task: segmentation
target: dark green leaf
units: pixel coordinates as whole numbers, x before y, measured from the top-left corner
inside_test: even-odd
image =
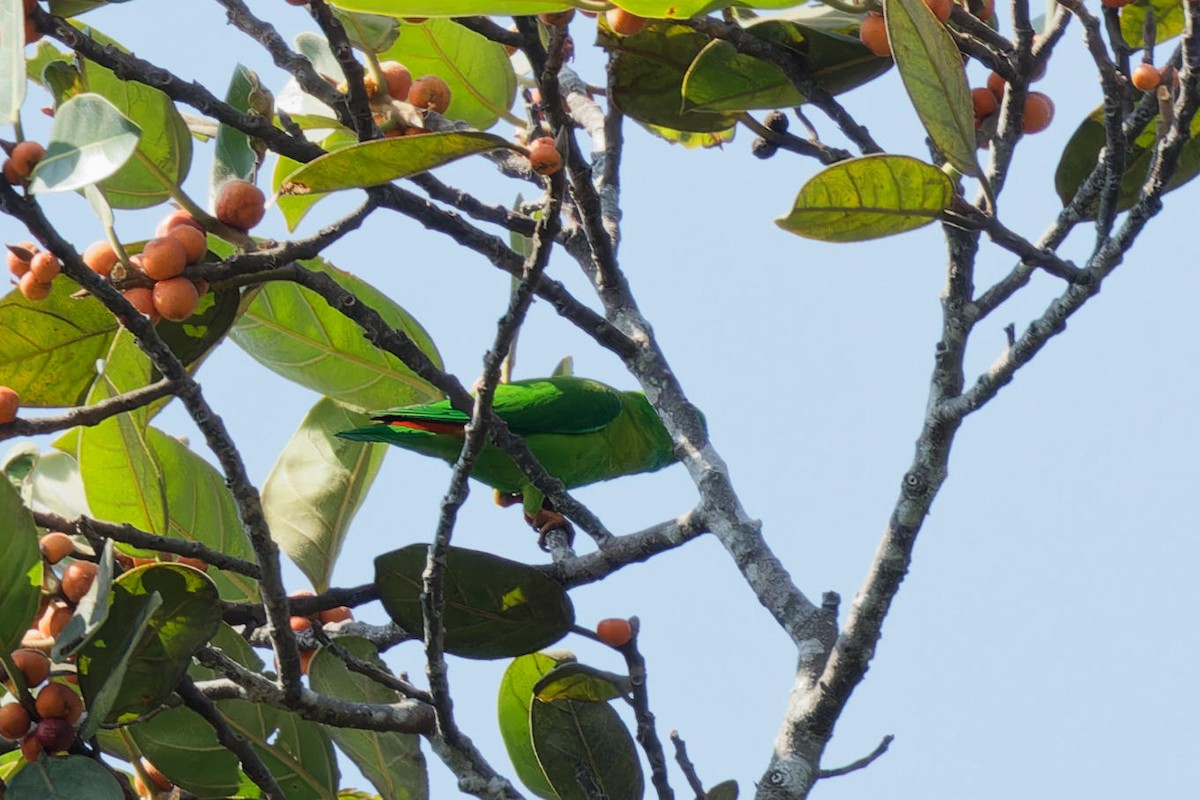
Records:
[[[489,659],[524,655],[556,642],[568,632],[574,620],[573,605],[562,586],[533,567],[486,553],[459,548],[449,548],[444,575],[445,652],[469,658]],[[385,610],[405,630],[419,635],[423,627],[420,599],[427,547],[421,543],[376,557],[376,581]]]
[[[127,721],[155,708],[170,695],[190,663],[192,655],[216,633],[221,621],[221,606],[215,585],[203,573],[182,565],[161,563],[143,566],[122,574],[113,584],[113,601],[108,620],[78,655],[80,685],[89,708],[122,657],[129,659],[110,711],[102,717],[108,721]],[[129,653],[122,652],[128,632],[145,612],[148,599],[157,595],[162,605],[152,612],[146,632],[139,637]]]
[[[279,187],[279,193],[286,195],[308,195],[377,185],[424,172],[463,157],[499,148],[516,148],[511,142],[500,137],[480,132],[447,132],[373,140],[348,146],[319,157],[287,176]]]
[[[739,793],[738,784],[733,780],[726,780],[714,786],[706,792],[706,800],[737,800]]]
[[[607,703],[592,703],[561,700],[546,702],[534,700],[530,708],[530,727],[534,751],[548,780],[561,800],[589,800],[589,796],[580,785],[577,772],[584,769],[599,793],[610,800],[641,800],[644,792],[644,781],[634,742],[617,713]]]
[[[237,289],[224,289],[206,293],[199,300],[194,314],[180,323],[162,319],[156,327],[159,335],[186,366],[196,364],[216,346],[229,331],[237,317],[241,296]]]
[[[151,427],[146,432],[150,448],[163,471],[167,504],[169,511],[168,536],[198,542],[228,555],[255,562],[255,554],[239,518],[235,501],[222,475],[206,461],[177,439]],[[210,576],[218,588],[221,598],[228,602],[256,602],[258,598],[257,582],[251,577],[210,567]]]
[[[229,337],[260,363],[284,377],[356,409],[364,411],[409,403],[427,402],[441,397],[439,392],[407,368],[400,360],[367,343],[359,326],[328,305],[320,296],[293,283],[273,282],[265,285],[232,329]],[[305,267],[326,273],[370,308],[376,310],[390,326],[405,332],[414,343],[440,367],[441,359],[423,327],[403,309],[366,282],[317,258],[301,262]]]
[[[142,130],[143,134],[138,145],[139,157],[131,160],[117,173],[100,184],[111,205],[116,208],[144,208],[166,201],[171,195],[172,189],[183,181],[189,171],[192,154],[192,144],[190,132],[171,99],[165,93],[141,83],[119,79],[112,71],[93,62],[85,61],[83,65],[83,81],[88,91],[99,93],[108,99]],[[121,49],[118,44],[93,28],[87,32],[100,43]]]
[[[68,100],[57,109],[51,129],[45,155],[32,172],[29,191],[33,194],[72,191],[100,181],[117,172],[130,158],[138,146],[141,129],[103,96],[88,93],[79,95]]]
[[[948,162],[965,175],[982,176],[977,159],[973,106],[960,51],[943,24],[939,22],[922,0],[884,0],[883,7],[894,59],[910,99],[932,141]]]
[[[597,41],[604,47],[613,52],[610,63],[610,99],[624,113],[640,122],[679,131],[710,133],[726,131],[736,123],[737,114],[681,110],[683,85],[688,69],[711,39],[685,26],[656,20],[635,36],[621,37],[612,34],[606,23],[601,24]]]
[[[90,297],[74,299],[70,297],[77,287],[67,280],[53,281],[50,297],[38,302],[28,301],[15,288],[0,301],[0,384],[10,386],[20,394],[23,407],[73,406],[82,403],[96,375],[95,361],[106,354],[118,327],[117,321],[98,301]]]
[[[428,796],[428,775],[418,736],[393,732],[381,732],[333,727],[326,727],[335,743],[355,764],[371,782],[383,800],[425,800]],[[314,656],[310,664],[309,679],[312,689],[322,694],[354,702],[382,704],[392,704],[401,701],[399,693],[382,685],[359,673],[350,671],[343,661],[326,648],[321,648]],[[374,646],[366,639],[344,636],[333,640],[356,657],[371,662],[389,672]]]
[[[784,229],[805,237],[834,242],[861,241],[895,234],[921,227],[934,221],[951,202],[954,195],[953,185],[948,176],[940,170],[915,158],[880,154],[837,163],[820,172],[807,182],[798,195],[791,212],[776,222]]]
[[[69,755],[64,757],[43,757],[21,769],[8,784],[6,800],[124,800],[124,794],[119,783],[106,768],[89,756]]]
[[[1103,107],[1093,111],[1078,127],[1066,145],[1055,173],[1055,184],[1057,192],[1064,205],[1068,205],[1097,164],[1106,142],[1103,119]],[[1159,118],[1155,117],[1129,145],[1117,206],[1118,211],[1128,210],[1137,199],[1148,176]],[[1176,170],[1167,184],[1166,190],[1170,191],[1192,180],[1200,171],[1200,116],[1194,118],[1190,128],[1190,137],[1182,149]],[[1094,205],[1083,211],[1091,217],[1096,210]]]
[[[533,702],[534,687],[541,678],[557,666],[575,660],[568,653],[556,658],[549,653],[535,653],[515,658],[503,674],[498,695],[498,723],[509,757],[519,778],[531,792],[546,800],[557,800],[557,795],[547,780],[534,752],[530,730],[530,707]]]
[[[576,662],[572,662],[560,665],[541,678],[533,688],[535,698],[540,701],[565,700],[573,700],[585,702],[604,702],[624,695],[632,691],[632,685],[628,677],[604,671]]]
[[[682,86],[683,108],[710,111],[740,111],[750,109],[768,109],[797,106],[807,100],[776,65],[737,52],[733,45],[723,40],[714,40],[703,49],[689,68]],[[891,68],[892,59],[874,56],[857,38],[778,20],[768,20],[746,27],[747,32],[790,50],[798,65],[810,73],[818,85],[834,95],[863,84]]]
[[[219,742],[211,726],[199,715],[187,708],[177,707],[158,714],[149,720],[127,728],[142,754],[180,788],[204,798],[257,797],[257,789],[245,795],[239,788],[249,782],[240,774],[238,758]],[[265,742],[276,727],[277,711],[262,704],[239,700],[217,701],[218,709],[234,729],[251,740]],[[218,629],[212,643],[237,662],[256,672],[263,670],[262,661],[239,635],[223,623]],[[218,677],[216,673],[194,664],[188,672],[194,680],[206,680]]]
[[[335,436],[337,432],[365,425],[368,419],[365,415],[351,412],[329,398],[322,398],[309,412],[279,457],[262,489],[262,505],[274,540],[307,576],[317,592],[326,592],[337,559],[353,518],[373,481],[387,449],[387,445],[356,442]]]
[[[20,490],[24,481],[32,472],[40,456],[37,445],[27,441],[15,444],[5,455],[0,465],[0,469],[12,484]],[[28,504],[27,496],[22,491],[22,499]]]
[[[90,738],[109,717],[117,718],[136,709],[143,713],[151,709],[134,700],[132,682],[138,679],[136,673],[130,674],[130,665],[140,641],[154,634],[150,628],[152,617],[162,608],[163,598],[156,592],[146,595],[133,595],[123,587],[114,587],[109,610],[110,615],[98,630],[93,631],[77,655],[79,685],[90,714],[80,732],[84,738]],[[126,689],[128,680],[131,689]]]
[[[502,46],[449,19],[428,19],[420,24],[402,23],[400,35],[393,46],[379,56],[380,60],[394,60],[406,65],[415,79],[428,74],[436,74],[445,80],[451,91],[451,102],[444,116],[450,119],[462,121],[479,130],[486,130],[508,114],[516,96],[516,78],[509,56]],[[406,5],[402,9],[405,16],[412,14]],[[393,3],[390,12],[395,15],[399,9]],[[471,10],[470,16],[482,12]]]
[[[66,66],[72,66],[72,55],[59,49],[49,42],[43,39],[37,43],[33,55],[26,59],[26,70],[28,79],[46,88],[46,83],[43,73],[48,65],[55,63]]]
[[[18,492],[8,480],[0,480],[0,547],[0,610],[0,649],[6,654],[18,647],[22,637],[33,621],[38,609],[42,579],[42,561],[38,546],[38,533],[30,512],[22,504]]]
[[[265,742],[253,741],[256,750],[283,790],[287,800],[327,800],[336,794],[340,776],[331,739],[323,726],[303,719],[294,713],[279,711],[277,715],[277,735],[268,747]]]

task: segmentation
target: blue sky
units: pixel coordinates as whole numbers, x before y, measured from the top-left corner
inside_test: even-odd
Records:
[[[853,761],[894,733],[891,751],[867,770],[819,784],[814,796],[824,798],[1179,797],[1200,782],[1193,732],[1200,705],[1192,676],[1200,649],[1197,527],[1200,339],[1195,305],[1200,279],[1187,251],[1198,191],[1191,185],[1176,192],[1105,288],[990,405],[966,422],[869,674],[840,720],[825,766]],[[747,510],[808,596],[838,590],[846,607],[859,587],[895,499],[922,419],[939,320],[945,256],[938,227],[861,245],[828,245],[796,238],[773,225],[817,164],[784,153],[765,163],[750,157],[746,131],[722,150],[686,152],[626,124],[621,263],[685,390],[701,409]],[[709,537],[572,593],[580,624],[637,613],[660,733],[679,729],[706,784],[736,777],[746,797],[765,767],[790,686],[794,653],[714,538]],[[428,328],[449,367],[470,384],[506,303],[507,275],[402,217],[378,215],[328,256],[388,292]],[[89,15],[94,24],[146,57],[222,92],[237,59],[278,89],[284,79],[211,3],[117,5]],[[1024,141],[999,211],[1007,226],[1035,239],[1059,208],[1051,180],[1058,153],[1079,119],[1101,101],[1099,86],[1073,24],[1041,87],[1058,105],[1051,129]],[[390,453],[346,545],[333,582],[348,586],[368,581],[375,554],[430,538],[450,472],[443,464],[398,451]],[[269,373],[228,343],[199,372],[205,392],[242,446],[252,477],[261,482],[315,396]],[[615,531],[628,532],[686,511],[696,499],[684,469],[591,486],[576,493]],[[619,362],[538,303],[521,337],[517,376],[540,377],[570,353],[579,373],[632,389]],[[495,722],[495,692],[504,664],[455,660],[450,671],[460,723],[495,765],[507,767]],[[544,560],[516,510],[493,507],[488,489],[476,485],[461,517],[454,543],[536,563]],[[888,150],[923,155],[923,137],[894,72],[843,100]],[[976,331],[967,363],[974,375],[1001,353],[1005,323],[1022,329],[1062,287],[1041,277]],[[483,161],[469,160],[438,171],[444,180],[502,204],[531,189],[497,177]],[[46,205],[80,249],[101,235],[82,198],[57,197]],[[262,1],[254,9],[291,35],[312,27],[304,10]],[[976,280],[980,290],[1011,268],[1012,257],[985,243]],[[572,23],[584,76],[601,81],[585,18]],[[549,272],[589,302],[588,287],[571,259],[556,254]],[[620,669],[618,656],[570,637],[561,644],[602,669]],[[393,667],[422,677],[421,648],[410,642],[388,655]],[[188,190],[204,198],[212,146],[199,145]],[[344,203],[326,201],[301,228],[309,233],[358,201],[352,192]],[[431,758],[433,797],[451,796],[454,778]],[[189,420],[174,406],[160,420],[169,431],[197,438]],[[1092,234],[1080,230],[1063,249],[1070,258],[1086,258]],[[269,211],[260,235],[285,236],[278,212]],[[814,118],[823,136],[840,145],[833,124]],[[382,622],[382,610],[369,607],[360,617]],[[144,214],[147,235],[161,211]]]

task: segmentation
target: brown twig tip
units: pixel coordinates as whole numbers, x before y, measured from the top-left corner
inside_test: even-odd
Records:
[[[884,754],[889,748],[894,739],[894,735],[888,734],[872,752],[866,756],[842,767],[826,770],[819,770],[818,779],[823,779],[842,776],[858,770],[864,769]]]

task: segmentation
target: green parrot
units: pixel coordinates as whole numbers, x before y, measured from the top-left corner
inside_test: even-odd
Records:
[[[496,386],[493,410],[514,434],[520,435],[548,473],[562,481],[568,489],[631,474],[659,470],[676,460],[671,438],[642,392],[620,391],[591,379],[564,376],[510,382]],[[468,415],[453,408],[447,399],[434,403],[401,407],[371,414],[376,424],[338,433],[339,437],[366,442],[385,442],[452,463],[460,456]],[[542,538],[554,527],[571,528],[503,451],[489,443],[482,451],[470,475],[495,489],[497,504],[504,506],[521,503],[527,520],[538,530]]]

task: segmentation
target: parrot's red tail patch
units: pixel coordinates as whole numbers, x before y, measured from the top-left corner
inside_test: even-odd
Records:
[[[392,427],[401,427],[424,431],[436,434],[453,435],[463,435],[464,425],[452,423],[429,421],[421,421],[394,419],[386,422]]]

